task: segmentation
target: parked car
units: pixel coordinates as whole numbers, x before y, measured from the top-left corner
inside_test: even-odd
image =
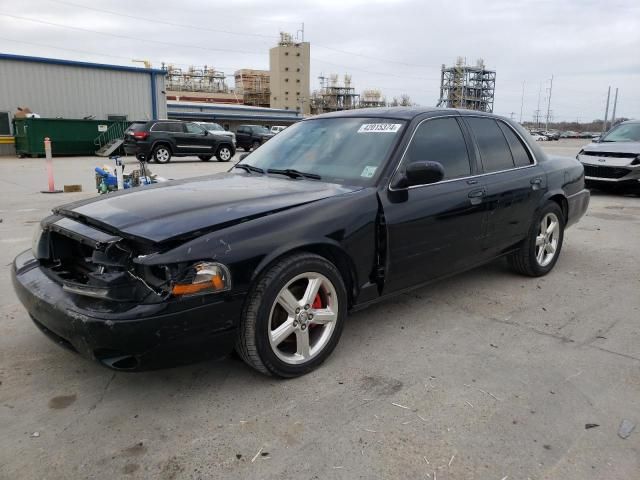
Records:
[[[594,186],[603,189],[623,186],[640,188],[640,120],[633,120],[620,123],[596,141],[586,146],[578,152],[577,159],[583,164],[585,171],[585,179],[588,186]]]
[[[217,123],[213,122],[194,122],[202,127],[206,130],[211,134],[220,136],[231,140],[235,149],[236,146],[236,136],[233,132],[225,130],[222,126]]]
[[[266,127],[258,125],[240,125],[236,131],[237,146],[242,148],[246,151],[250,151],[252,149],[256,149],[275,135]]]
[[[516,273],[537,277],[552,271],[562,248],[565,229],[583,217],[589,202],[582,165],[573,158],[548,157],[516,122],[490,114],[472,111],[425,108],[387,108],[344,111],[311,117],[291,126],[222,174],[171,182],[82,201],[57,208],[38,225],[32,249],[19,254],[13,264],[12,276],[17,295],[39,328],[59,344],[117,370],[136,370],[172,358],[169,352],[202,350],[219,356],[235,349],[248,364],[262,373],[294,378],[319,366],[337,345],[349,312],[505,256]]]
[[[560,136],[560,133],[556,131],[545,131],[541,134],[547,137],[547,140],[551,140],[555,141],[559,140]]]
[[[275,134],[279,133],[288,127],[284,126],[272,126],[270,130],[271,132],[271,133]]]
[[[536,141],[547,141],[548,139],[547,137],[539,133],[531,133],[531,138],[532,138]]]
[[[142,123],[134,123],[126,130],[123,146],[126,154],[135,156],[140,159],[162,163],[168,163],[173,156],[179,157],[196,155],[203,161],[208,161],[215,155],[218,161],[228,162],[235,153],[235,148],[230,138],[211,134],[201,126],[191,122],[164,120],[155,120]]]

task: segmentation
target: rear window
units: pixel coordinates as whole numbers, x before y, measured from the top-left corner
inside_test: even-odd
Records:
[[[138,132],[146,130],[147,124],[148,123],[134,123],[128,127],[127,132]]]

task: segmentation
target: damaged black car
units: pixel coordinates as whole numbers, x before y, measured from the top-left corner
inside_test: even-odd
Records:
[[[225,173],[152,185],[60,206],[38,226],[32,248],[16,257],[12,271],[15,290],[37,327],[58,344],[116,370],[138,370],[173,364],[182,354],[199,352],[222,357],[234,349],[252,367],[266,374],[289,378],[309,372],[325,360],[335,348],[350,311],[504,256],[515,271],[530,276],[546,275],[554,266],[561,251],[565,229],[583,217],[589,202],[582,165],[573,158],[549,158],[517,123],[494,115],[462,110],[403,108],[355,110],[317,116],[292,125]]]

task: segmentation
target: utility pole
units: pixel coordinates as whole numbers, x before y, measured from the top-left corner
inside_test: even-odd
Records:
[[[615,125],[615,120],[617,103],[618,93],[618,88],[616,87],[614,99],[613,109],[612,113],[611,124],[612,129]]]
[[[608,89],[607,99],[606,104],[605,115],[603,125],[602,133],[604,134],[607,130],[607,124],[608,116],[609,104],[610,100],[611,86],[609,86]]]
[[[552,92],[553,84],[553,75],[551,76],[550,85],[548,99],[547,113],[546,116],[545,131],[548,131],[548,126],[550,118],[550,108]]]
[[[535,112],[534,119],[535,117],[536,128],[539,128],[540,109],[540,105],[542,88],[542,84],[541,82],[539,87],[538,104],[537,109]]]
[[[521,104],[519,121],[520,125],[522,122],[523,109],[524,97],[525,85],[525,81],[523,81],[522,88]]]

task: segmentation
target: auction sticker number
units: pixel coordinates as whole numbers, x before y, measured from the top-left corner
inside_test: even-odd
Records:
[[[371,124],[365,124],[361,125],[357,133],[397,133],[403,124],[381,123],[373,123]]]

